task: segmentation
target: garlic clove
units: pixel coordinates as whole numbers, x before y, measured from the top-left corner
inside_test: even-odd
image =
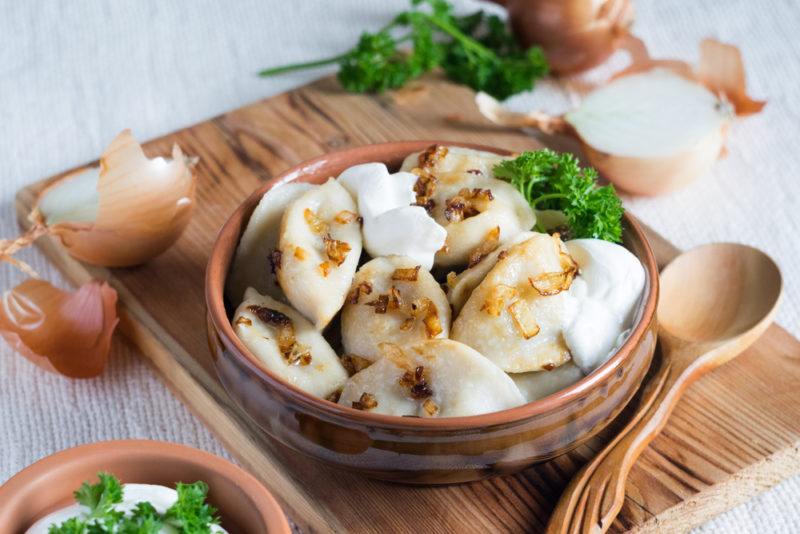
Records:
[[[47,226],[52,234],[57,235],[72,256],[89,263],[110,267],[138,265],[165,251],[181,234],[190,220],[195,192],[195,179],[192,169],[194,162],[185,156],[177,145],[173,147],[172,158],[147,158],[128,129],[117,136],[101,157],[99,167],[86,169],[64,176],[42,192],[30,217],[33,222]]]
[[[94,280],[87,283],[74,292],[63,291],[42,280],[29,279],[3,294],[0,309],[0,335],[16,350],[32,362],[49,371],[59,373],[72,378],[90,378],[98,375],[103,371],[109,354],[112,334],[118,322],[116,310],[117,292],[106,283]]]

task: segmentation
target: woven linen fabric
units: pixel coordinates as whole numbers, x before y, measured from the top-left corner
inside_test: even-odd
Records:
[[[260,68],[335,54],[353,44],[362,29],[377,29],[408,4],[406,0],[294,0],[189,1],[127,0],[80,2],[0,0],[0,237],[12,237],[18,232],[13,205],[15,191],[27,184],[97,157],[118,131],[128,127],[143,141],[307,82],[330,71],[316,70],[264,80],[254,76]],[[654,56],[696,60],[699,40],[708,36],[737,44],[743,50],[750,94],[770,101],[763,113],[735,124],[729,137],[729,155],[715,165],[712,173],[680,192],[656,198],[625,199],[628,209],[682,248],[713,241],[739,241],[759,246],[778,260],[785,274],[785,298],[777,321],[800,336],[800,282],[796,266],[800,261],[800,152],[797,148],[800,119],[800,4],[793,0],[674,0],[670,2],[638,1],[634,33],[644,38]],[[79,382],[45,373],[0,343],[0,483],[44,455],[78,444],[116,438],[154,438],[186,443],[229,458],[223,446],[183,407],[125,341],[115,341],[109,369],[101,378]],[[800,531],[800,477],[794,477],[697,529],[704,534],[740,532],[790,533]],[[510,104],[519,109],[541,108],[555,113],[568,109],[572,97],[562,84],[548,80],[532,94],[516,96]],[[66,282],[37,250],[30,250],[20,255],[47,279],[66,288]],[[19,283],[24,278],[10,266],[0,266],[0,290]],[[460,12],[488,6],[473,0],[454,1]]]

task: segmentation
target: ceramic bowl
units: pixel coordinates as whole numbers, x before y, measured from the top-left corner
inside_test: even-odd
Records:
[[[111,472],[123,482],[157,484],[174,487],[177,482],[193,482],[201,480],[210,485],[208,499],[220,512],[223,527],[231,534],[291,534],[286,517],[275,499],[254,477],[230,462],[206,452],[186,446],[172,443],[146,440],[121,440],[95,443],[76,447],[53,454],[29,466],[7,481],[0,489],[0,524],[3,532],[23,533],[37,520],[54,511],[74,503],[73,492],[85,481],[95,481],[99,471]]]
[[[409,153],[423,149],[437,142],[505,154],[509,152],[484,146],[438,141],[408,141],[365,146],[332,153],[296,165],[259,188],[237,209],[221,229],[211,253],[206,275],[207,318],[209,342],[219,377],[229,393],[266,433],[286,446],[327,463],[378,479],[417,484],[457,483],[515,471],[562,454],[599,432],[618,414],[635,393],[650,364],[656,343],[656,309],[658,282],[656,262],[642,230],[631,215],[624,216],[624,245],[642,261],[646,271],[645,293],[631,335],[618,352],[594,372],[573,385],[538,401],[503,411],[474,416],[447,418],[404,418],[359,411],[312,396],[263,369],[236,336],[230,324],[230,313],[237,303],[226,303],[223,296],[226,276],[239,239],[259,199],[269,188],[291,180],[320,183],[355,164],[378,161],[395,170]]]

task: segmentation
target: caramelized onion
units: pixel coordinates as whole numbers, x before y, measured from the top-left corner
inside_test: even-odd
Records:
[[[98,376],[103,370],[107,361],[113,332],[118,322],[116,310],[117,292],[106,283],[94,280],[87,283],[74,292],[63,291],[42,280],[29,279],[3,294],[0,310],[0,334],[15,350],[40,367],[73,378],[88,378]]]

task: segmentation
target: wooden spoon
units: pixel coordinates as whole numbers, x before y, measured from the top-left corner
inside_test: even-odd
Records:
[[[777,310],[782,288],[781,274],[775,263],[763,252],[745,245],[722,243],[702,246],[680,255],[662,271],[658,309],[660,354],[654,360],[654,372],[642,392],[641,402],[628,425],[573,478],[561,497],[548,523],[547,534],[606,532],[624,503],[626,478],[637,458],[662,429],[685,389],[700,376],[735,357],[755,341],[769,327]]]

